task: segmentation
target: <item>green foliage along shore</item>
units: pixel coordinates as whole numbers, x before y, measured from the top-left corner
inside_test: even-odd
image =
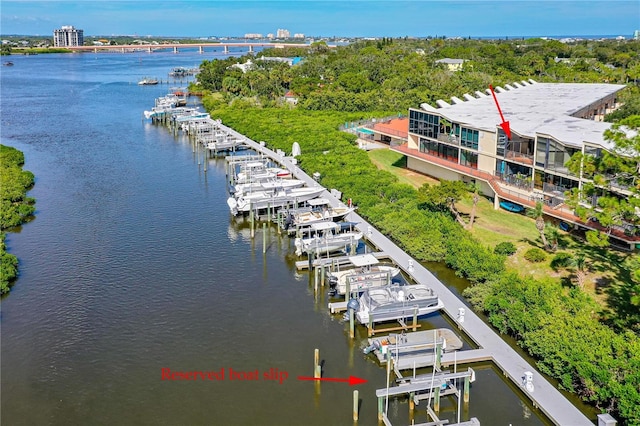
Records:
[[[571,43],[539,39],[494,41],[432,39],[364,41],[333,49],[321,44],[310,46],[300,64],[292,67],[250,57],[202,62],[198,90],[214,92],[203,101],[211,114],[252,139],[266,142],[269,147],[288,151],[295,140],[301,147],[300,165],[308,173],[321,172],[323,186],[337,189],[358,205],[360,214],[418,260],[444,262],[472,284],[464,293],[475,308],[487,314],[491,323],[499,332],[513,336],[536,360],[541,371],[558,380],[559,387],[573,392],[603,412],[609,412],[623,425],[640,425],[640,323],[638,313],[629,315],[629,306],[609,306],[618,320],[604,322],[605,314],[593,299],[576,287],[564,288],[559,280],[523,278],[505,267],[505,254],[480,244],[457,222],[449,209],[443,209],[424,197],[430,191],[420,191],[401,183],[390,173],[377,170],[365,153],[355,146],[355,136],[339,131],[338,127],[346,122],[407,112],[408,108],[486,89],[490,83],[495,86],[531,78],[541,82],[631,83],[640,81],[640,41],[582,41]],[[626,105],[615,118],[619,120],[639,113],[638,89],[630,86],[621,96]],[[465,59],[461,71],[454,72],[437,63],[442,58]],[[636,266],[621,265],[621,287],[629,287],[624,276],[640,280],[630,269]],[[230,65],[253,60],[254,66],[245,73]],[[298,105],[294,106],[284,100],[285,92],[295,96]],[[287,56],[283,52],[264,55]]]
[[[23,223],[35,212],[35,199],[26,196],[27,191],[33,186],[35,178],[31,172],[22,170],[24,163],[24,156],[22,152],[9,146],[0,145],[0,294],[9,293],[10,285],[17,275],[18,271],[18,259],[13,255],[6,252],[5,239],[5,231]]]

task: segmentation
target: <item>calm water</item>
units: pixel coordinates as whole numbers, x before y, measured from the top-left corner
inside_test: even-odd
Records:
[[[151,107],[155,98],[165,94],[168,86],[139,86],[135,83],[144,76],[165,77],[173,66],[191,67],[214,57],[195,53],[103,54],[12,56],[15,67],[1,67],[1,142],[24,151],[27,169],[36,174],[36,185],[29,195],[37,199],[37,218],[7,238],[8,249],[20,258],[20,277],[9,296],[1,301],[2,423],[9,425],[107,424],[332,425],[352,424],[352,388],[340,383],[323,383],[320,388],[295,377],[312,374],[314,348],[319,348],[326,377],[360,376],[370,381],[359,387],[361,401],[360,425],[378,424],[375,389],[386,386],[385,370],[360,352],[365,345],[363,329],[353,343],[348,338],[348,325],[327,313],[325,293],[315,296],[307,274],[295,273],[292,241],[269,231],[267,254],[262,254],[262,231],[251,241],[247,224],[231,219],[226,204],[224,161],[212,160],[205,175],[186,141],[141,120],[143,110]],[[489,365],[479,366],[469,402],[461,418],[478,417],[484,425],[534,425],[547,424]],[[184,371],[225,369],[225,381],[179,382],[161,381],[161,368]],[[262,373],[272,368],[289,373],[285,382],[229,380],[228,370]],[[409,423],[407,400],[392,400],[388,408],[396,424]],[[436,315],[423,323],[423,327],[447,327],[446,319]],[[443,415],[453,422],[456,413],[451,401],[442,401]],[[419,405],[415,422],[426,422],[424,411]]]

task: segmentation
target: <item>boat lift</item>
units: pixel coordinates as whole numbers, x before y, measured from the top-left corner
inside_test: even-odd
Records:
[[[427,400],[426,413],[431,422],[421,424],[425,426],[431,426],[449,424],[448,420],[440,420],[438,416],[440,409],[440,400],[441,396],[454,395],[457,399],[457,406],[458,422],[450,426],[481,426],[478,418],[472,418],[467,422],[460,422],[461,402],[469,404],[470,384],[475,381],[475,371],[470,367],[465,371],[457,372],[455,365],[453,372],[444,371],[440,369],[441,358],[443,350],[443,339],[436,342],[436,353],[431,374],[415,376],[415,368],[411,377],[403,377],[399,371],[393,366],[394,360],[391,355],[391,351],[386,351],[387,361],[387,384],[386,388],[376,390],[376,396],[378,400],[378,420],[389,426],[393,425],[388,418],[388,405],[390,397],[408,396],[409,400],[410,418],[413,418],[415,408],[422,400]],[[389,386],[392,368],[397,378],[395,382],[396,386]],[[459,381],[463,381],[462,390],[458,389]],[[433,399],[433,408],[430,406]]]

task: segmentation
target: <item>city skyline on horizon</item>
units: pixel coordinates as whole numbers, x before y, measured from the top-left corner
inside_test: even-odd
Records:
[[[623,0],[608,2],[582,1],[525,1],[521,0],[501,1],[426,1],[422,0],[404,1],[354,1],[346,3],[331,0],[317,1],[250,1],[240,0],[211,3],[193,0],[183,2],[117,1],[94,0],[90,2],[2,0],[1,33],[51,37],[55,29],[67,24],[83,30],[86,36],[184,37],[189,38],[216,37],[241,37],[246,33],[275,34],[278,28],[288,29],[292,34],[301,33],[309,37],[459,37],[468,38],[498,37],[621,36],[629,39],[640,26],[637,18],[640,14],[640,2]]]

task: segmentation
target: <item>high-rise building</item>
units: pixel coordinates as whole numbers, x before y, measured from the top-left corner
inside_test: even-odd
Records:
[[[640,40],[640,30],[636,30],[635,29],[633,38],[636,40]]]
[[[84,44],[83,31],[72,26],[62,26],[61,29],[57,29],[53,31],[54,45],[56,47],[60,47],[81,46]]]
[[[286,39],[290,38],[290,34],[289,30],[285,29],[277,29],[276,38],[281,39]]]

